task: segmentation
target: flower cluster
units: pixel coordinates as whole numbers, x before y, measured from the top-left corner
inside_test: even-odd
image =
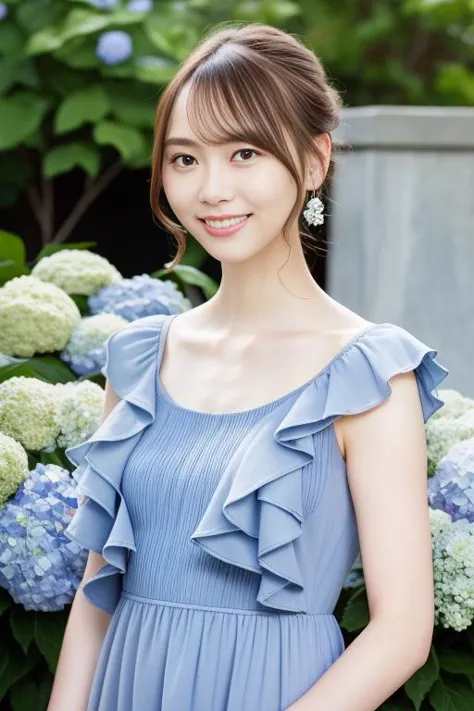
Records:
[[[104,287],[88,299],[88,306],[91,313],[96,314],[105,312],[118,314],[128,321],[132,321],[142,317],[157,314],[168,314],[179,313],[191,308],[191,302],[184,297],[173,282],[169,280],[164,281],[151,277],[147,274],[142,274],[121,281],[115,284]]]
[[[58,447],[66,447],[81,443],[91,436],[100,424],[104,400],[104,391],[98,384],[88,381],[52,384],[38,379],[21,376],[8,379],[0,384],[0,433],[14,439],[21,446],[30,451],[52,452]]]
[[[69,365],[76,375],[86,375],[97,372],[104,366],[106,357],[105,344],[108,337],[113,333],[129,323],[126,320],[114,313],[102,313],[92,316],[84,317],[73,332],[65,350],[60,354],[60,358]]]
[[[57,393],[54,385],[35,378],[20,376],[11,378],[0,383],[0,432],[14,438],[18,442],[26,449],[34,451],[45,450],[50,451],[55,448],[56,439],[59,434],[60,430],[56,415],[56,405]]]
[[[100,255],[87,250],[63,249],[49,256],[43,257],[35,266],[32,271],[32,275],[46,282],[54,284],[68,294],[81,294],[90,296],[103,286],[119,282],[122,278],[120,272],[106,259]]]
[[[429,419],[425,426],[428,462],[428,476],[433,476],[440,461],[450,450],[456,444],[474,437],[474,401],[453,390],[439,390],[439,396],[446,404]]]
[[[452,521],[450,515],[442,511],[430,509],[430,516],[432,539],[435,594],[435,623],[459,631],[466,629],[472,622],[474,618],[474,526],[465,519]]]
[[[96,50],[97,57],[106,65],[113,66],[123,62],[130,58],[133,52],[133,45],[131,36],[126,32],[122,30],[111,30],[104,33],[99,37]]]
[[[78,507],[75,483],[67,470],[52,464],[38,464],[28,475],[14,496],[0,510],[0,586],[6,589],[14,600],[27,610],[54,611],[60,610],[72,601],[83,574],[88,552],[63,534]]]
[[[453,446],[439,464],[435,473],[428,483],[429,505],[434,509],[439,509],[449,514],[454,521],[463,518],[474,524],[474,438]]]
[[[62,350],[68,341],[73,330],[80,320],[81,314],[75,302],[60,288],[53,284],[46,283],[35,277],[26,275],[9,280],[0,290],[0,350],[3,354],[25,357],[31,357],[37,353],[49,353]]]
[[[79,382],[69,383],[55,386],[61,390],[61,395],[57,402],[56,414],[60,427],[60,432],[57,439],[57,446],[65,449],[81,443],[90,437],[100,425],[104,404],[104,391],[98,384],[86,380]]]
[[[0,506],[2,506],[16,491],[28,474],[28,459],[27,454],[21,444],[11,437],[4,434],[0,433]]]

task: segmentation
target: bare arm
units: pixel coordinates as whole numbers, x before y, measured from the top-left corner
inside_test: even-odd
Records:
[[[339,419],[336,433],[346,457],[349,483],[356,513],[361,553],[370,612],[370,623],[307,692],[289,707],[288,711],[374,711],[425,663],[429,653],[434,625],[434,602],[431,536],[428,510],[425,438],[421,408],[414,373],[396,375],[391,381],[392,395],[378,407],[361,414]]]
[[[100,651],[111,617],[108,613],[99,609],[90,603],[84,595],[82,589],[85,583],[102,567],[108,563],[100,554],[90,551],[84,574],[72,604],[64,636],[52,691],[47,711],[86,711],[94,672]],[[109,382],[106,382],[103,421],[119,401],[118,397]]]

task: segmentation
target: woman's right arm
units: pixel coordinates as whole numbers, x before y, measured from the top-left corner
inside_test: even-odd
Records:
[[[87,581],[97,573],[107,562],[100,554],[90,551],[82,580],[77,590],[70,612],[63,640],[50,699],[47,711],[86,711],[93,677],[104,638],[111,619],[110,614],[97,608],[88,601],[83,592],[83,587]],[[103,421],[120,400],[108,381],[106,381]]]

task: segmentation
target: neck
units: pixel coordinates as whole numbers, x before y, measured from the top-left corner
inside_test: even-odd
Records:
[[[299,236],[290,241],[291,249],[283,239],[272,242],[267,249],[260,252],[248,260],[234,264],[229,262],[222,264],[222,277],[219,289],[215,296],[207,302],[206,310],[216,325],[226,326],[234,331],[250,332],[261,331],[268,329],[286,329],[297,328],[311,321],[324,321],[334,302],[321,288],[311,275],[305,259]]]

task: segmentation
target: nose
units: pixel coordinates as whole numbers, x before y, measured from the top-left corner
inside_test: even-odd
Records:
[[[212,204],[216,204],[222,201],[230,201],[233,196],[233,189],[230,180],[222,166],[215,164],[202,171],[202,177],[198,195],[199,199],[202,203]]]

